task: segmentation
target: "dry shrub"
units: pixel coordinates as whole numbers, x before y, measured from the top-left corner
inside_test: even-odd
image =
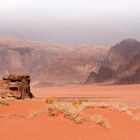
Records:
[[[0,99],[0,104],[9,106],[9,104],[7,100],[5,99]]]
[[[102,116],[98,115],[91,116],[84,114],[84,112],[82,113],[83,110],[87,108],[95,108],[93,107],[100,108],[107,108],[113,110],[115,109],[121,112],[125,112],[130,116],[131,116],[132,118],[133,114],[131,110],[129,110],[128,106],[127,106],[123,104],[118,104],[106,103],[100,102],[102,103],[92,102],[88,102],[88,100],[78,99],[79,100],[74,100],[72,103],[56,102],[52,104],[48,104],[47,107],[47,114],[50,116],[58,116],[60,112],[64,114],[64,118],[71,120],[75,123],[80,124],[85,122],[86,121],[93,121],[97,124],[101,125],[103,127],[108,129],[112,127],[111,126],[108,121],[104,118]]]
[[[84,121],[85,120],[83,114],[82,116],[81,111],[73,108],[69,109],[71,110],[66,110],[62,113],[64,113],[64,118],[71,120],[75,123],[78,124],[82,124]]]
[[[115,104],[115,106],[114,104],[112,108],[116,109],[120,112],[126,112],[130,109],[129,108],[127,105],[123,104]]]
[[[70,103],[63,103],[61,104],[56,104],[56,106],[59,111],[60,112],[64,114],[64,118],[71,120],[75,123],[80,124],[84,122],[84,117],[82,113],[81,115],[82,108],[79,106],[77,107],[73,105]]]
[[[59,111],[60,113],[64,113],[66,111],[71,109],[72,105],[69,103],[56,103],[55,106]]]
[[[94,108],[92,107],[100,108],[106,108],[110,110],[116,110],[120,112],[124,112],[128,114],[128,115],[132,117],[133,116],[133,112],[132,111],[129,107],[130,106],[125,105],[127,104],[114,103],[98,102],[100,103],[93,102],[91,103],[84,104],[87,108],[90,107]]]
[[[67,103],[58,103],[54,104],[50,104],[47,106],[47,110],[46,111],[48,115],[48,116],[52,117],[55,116],[55,117],[59,115],[59,113],[63,113],[64,114],[64,118],[68,119],[73,121],[74,123],[79,124],[83,123],[84,119],[84,117],[81,113],[81,109],[79,108],[77,108],[71,104]]]
[[[102,116],[98,115],[93,115],[95,116],[90,117],[90,120],[95,122],[96,124],[100,125],[105,128],[108,129],[112,128],[111,127],[110,123],[104,118]]]
[[[84,103],[87,103],[89,100],[86,98],[79,98],[81,99],[77,99],[73,100],[72,104],[75,105],[80,105]]]
[[[127,105],[123,104],[115,104],[110,107],[110,108],[118,110],[120,112],[124,112],[128,114],[126,115],[130,115],[128,116],[133,117],[133,113]]]
[[[87,120],[89,120],[90,116],[86,116],[88,115],[82,113],[83,110],[89,107],[94,107],[93,104],[84,100],[84,104],[83,105],[83,100],[78,100],[78,106],[74,104],[68,103],[62,103],[48,104],[47,109],[47,111],[46,111],[49,116],[58,116],[60,112],[64,114],[64,118],[68,119],[72,121],[77,124],[81,124],[85,122]],[[105,128],[110,128],[110,126],[108,122],[103,117],[99,116],[95,116],[91,117],[91,120],[93,120],[98,124],[102,125]]]
[[[53,97],[48,97],[45,99],[45,103],[49,104],[53,104],[55,100]]]
[[[59,115],[59,111],[54,104],[50,104],[47,106],[46,113],[49,114],[47,115],[51,117],[55,117]]]

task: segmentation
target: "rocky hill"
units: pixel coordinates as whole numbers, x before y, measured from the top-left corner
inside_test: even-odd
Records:
[[[138,53],[136,52],[140,52],[140,42],[134,39],[126,39],[124,40],[123,40],[119,43],[110,48],[106,59],[105,61],[107,64],[108,65],[113,68],[117,68],[120,64],[126,63],[129,60],[135,55]]]
[[[82,83],[86,80],[86,83],[100,83],[108,81],[113,81],[118,84],[125,84],[140,83],[140,42],[134,39],[126,39],[115,45],[109,49],[109,47],[102,46],[96,45],[69,45],[50,43],[38,42],[26,40],[20,40],[16,38],[10,37],[0,36],[0,66],[1,64],[0,74],[1,76],[12,72],[17,72],[29,74],[31,75],[32,85],[37,86],[49,86],[69,84],[75,84]],[[90,70],[92,72],[89,74]]]
[[[77,83],[83,82],[86,78],[89,72],[93,70],[97,71],[100,66],[101,66],[102,62],[106,56],[108,51],[109,47],[102,46],[96,45],[67,45],[51,43],[36,42],[27,40],[20,40],[16,38],[12,37],[10,37],[0,36],[0,66],[1,64],[0,75],[2,75],[7,74],[13,72],[23,72],[31,75],[32,83],[32,85],[46,86],[49,85],[57,85]]]
[[[131,58],[128,62],[122,65],[120,65],[116,71],[115,76],[116,74],[116,82],[120,84],[127,84],[140,83],[140,52],[138,52],[135,56]]]
[[[89,75],[87,79],[86,83],[96,83],[96,82],[100,83],[108,81],[114,81],[114,83],[119,84],[129,84],[140,83],[140,42],[133,39],[127,39],[122,41],[116,45],[110,48],[107,58],[106,58],[104,63],[103,66],[100,67],[97,73],[96,73],[92,71]]]
[[[113,76],[113,70],[110,68],[105,66],[101,66],[98,72],[97,73],[93,71],[90,73],[85,83],[100,83],[112,78]]]

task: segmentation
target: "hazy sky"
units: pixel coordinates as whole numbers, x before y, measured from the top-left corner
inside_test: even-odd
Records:
[[[106,44],[111,45],[125,38],[135,38],[140,40],[140,0],[0,0],[0,34],[4,35],[8,35],[15,36],[19,38],[50,42],[57,42],[71,44],[86,44],[90,43],[97,44]]]

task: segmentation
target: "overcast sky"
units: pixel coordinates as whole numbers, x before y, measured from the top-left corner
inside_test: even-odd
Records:
[[[140,0],[0,0],[0,35],[9,35],[17,37],[23,39],[27,39],[40,41],[53,42],[65,43],[70,44],[99,44],[112,45],[123,39],[128,38],[134,38],[140,40]]]

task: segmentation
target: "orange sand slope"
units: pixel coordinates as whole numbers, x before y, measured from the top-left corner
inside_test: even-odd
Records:
[[[3,140],[47,140],[45,139],[52,140],[94,140],[92,139],[99,140],[140,140],[140,136],[139,132],[140,128],[140,121],[133,120],[129,115],[124,112],[120,112],[116,110],[110,110],[107,108],[91,108],[84,110],[84,113],[90,115],[94,115],[96,114],[101,115],[105,118],[110,122],[111,127],[110,129],[106,129],[103,127],[93,122],[89,122],[82,124],[77,125],[69,120],[65,119],[61,114],[57,117],[48,117],[45,113],[44,115],[43,111],[47,105],[43,102],[37,101],[10,101],[10,105],[8,106],[0,105],[0,139]],[[36,116],[28,117],[31,112],[32,111],[36,111],[43,112]],[[139,111],[135,111],[135,113],[139,113]]]
[[[101,125],[104,121],[99,122],[97,123],[94,121],[86,121],[82,124],[76,124],[68,119],[64,118],[64,114],[60,114],[56,117],[49,117],[47,113],[44,113],[47,107],[47,103],[43,102],[43,98],[40,99],[37,99],[21,101],[13,100],[9,101],[9,106],[4,105],[0,104],[0,139],[3,140],[64,140],[104,140],[140,140],[140,132],[139,134],[140,126],[140,111],[138,108],[135,110],[128,110],[124,107],[121,111],[117,109],[111,109],[107,107],[101,106],[103,107],[85,108],[87,109],[82,110],[82,114],[93,117],[94,115],[101,116],[107,120],[111,126],[109,129],[105,128]],[[102,102],[109,103],[124,103],[128,105],[134,107],[140,107],[140,85],[117,86],[91,85],[84,86],[78,86],[56,87],[40,88],[32,90],[33,94],[38,97],[44,97],[49,96],[60,97],[64,98],[65,97],[71,98],[76,97],[88,97],[88,98],[92,97],[93,103],[104,103]],[[77,106],[75,106],[77,111]],[[130,114],[133,113],[133,116]]]
[[[75,86],[57,87],[36,88],[32,89],[32,91],[36,97],[44,97],[48,96],[57,97],[66,97],[70,98],[75,97],[89,97],[89,99],[93,99],[95,101],[100,102],[104,101],[111,102],[115,102],[124,103],[128,105],[137,106],[139,106],[140,104],[140,84],[136,85],[108,85],[110,86],[102,85],[91,85]],[[92,97],[94,98],[91,98]]]

